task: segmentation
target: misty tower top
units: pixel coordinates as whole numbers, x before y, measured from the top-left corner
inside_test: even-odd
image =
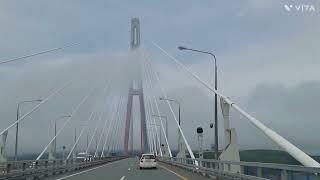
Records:
[[[139,18],[132,18],[131,21],[131,41],[130,46],[131,44],[131,49],[133,50],[139,47],[140,45],[140,23]]]

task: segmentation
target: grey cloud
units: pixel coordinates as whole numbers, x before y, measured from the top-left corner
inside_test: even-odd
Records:
[[[59,145],[66,144],[69,149],[73,141],[73,135],[74,127],[80,128],[83,123],[89,116],[93,107],[98,103],[99,111],[103,111],[101,108],[105,101],[110,101],[110,95],[126,95],[128,85],[131,80],[137,76],[138,72],[134,67],[130,66],[132,58],[127,58],[132,56],[125,52],[114,52],[112,53],[99,52],[91,54],[78,54],[56,59],[45,59],[40,62],[38,58],[32,60],[24,66],[10,67],[10,72],[7,72],[9,76],[5,79],[3,77],[3,85],[1,96],[2,100],[0,104],[1,108],[0,113],[2,114],[1,127],[3,129],[15,121],[15,115],[16,105],[19,101],[46,97],[55,88],[72,79],[74,80],[71,86],[66,89],[61,93],[55,96],[30,116],[20,123],[20,152],[29,152],[38,151],[44,147],[49,141],[53,134],[53,124],[55,119],[62,115],[69,114],[80,101],[92,88],[97,87],[95,92],[83,106],[63,132],[59,139]],[[8,147],[8,153],[12,154],[14,138],[14,129],[9,130]],[[109,98],[102,97],[101,92],[108,78],[109,82]],[[28,112],[35,104],[26,104],[21,107],[21,114]],[[89,127],[89,133],[93,130],[96,120]],[[58,128],[63,124],[60,121]]]
[[[311,82],[307,82],[301,83],[293,87],[288,87],[278,84],[262,84],[257,86],[242,102],[244,107],[256,117],[297,146],[310,153],[318,153],[319,146],[314,142],[317,142],[318,132],[320,124],[318,120],[320,116],[318,112],[320,96],[319,95],[320,85],[318,81]],[[249,133],[243,133],[243,135],[239,134],[243,142],[246,142],[252,146],[257,145],[264,145],[258,142],[265,142],[258,140],[263,138],[256,136],[252,137]]]
[[[219,89],[225,94],[241,104],[251,113],[284,136],[307,151],[314,152],[319,148],[316,144],[316,135],[310,132],[317,130],[316,102],[319,77],[318,45],[319,35],[318,15],[287,14],[283,12],[282,5],[279,1],[258,2],[250,0],[242,2],[187,2],[183,1],[149,2],[135,2],[97,1],[88,3],[84,1],[57,1],[45,2],[13,1],[3,2],[0,7],[0,18],[2,39],[0,43],[1,59],[12,57],[39,50],[56,47],[72,42],[80,42],[80,46],[54,54],[31,59],[23,63],[15,63],[0,67],[1,76],[0,105],[1,127],[5,127],[14,121],[16,104],[20,99],[44,97],[55,87],[64,83],[67,79],[76,78],[75,84],[53,100],[22,123],[22,147],[24,151],[38,151],[52,135],[52,122],[58,115],[69,113],[91,87],[97,84],[101,89],[106,78],[111,79],[111,91],[115,94],[125,95],[129,81],[138,78],[137,57],[117,49],[128,50],[130,18],[137,16],[141,18],[143,41],[155,40],[171,53],[179,57],[204,79],[208,82],[212,82],[212,72],[207,57],[178,52],[175,46],[185,44],[191,47],[213,50],[218,57],[219,73]],[[211,129],[206,128],[212,117],[212,95],[183,71],[146,44],[148,52],[151,56],[162,81],[156,84],[153,93],[160,97],[158,86],[162,86],[167,89],[169,96],[175,97],[183,102],[183,127],[193,147],[197,147],[194,129],[201,124],[205,129],[206,142],[213,142]],[[242,148],[264,147],[269,148],[278,148],[237,114],[233,113],[233,126],[239,129],[240,144]],[[94,103],[93,96],[73,121],[59,140],[61,144],[71,145],[73,141],[73,125],[78,126],[86,118]],[[171,116],[170,125],[170,142],[175,145],[176,129]],[[9,152],[13,150],[13,130],[9,137]],[[161,107],[164,113],[170,116],[167,107],[161,102]],[[33,105],[25,105],[23,112],[27,111]],[[304,124],[310,126],[310,131],[302,128]],[[90,133],[94,126],[90,126]],[[34,133],[28,135],[29,130]],[[314,82],[303,84],[307,81]],[[310,109],[308,103],[312,104]]]

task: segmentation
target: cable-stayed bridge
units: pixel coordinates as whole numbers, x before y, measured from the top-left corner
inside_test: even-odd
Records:
[[[222,118],[219,122],[223,123],[223,129],[218,130],[223,132],[224,140],[221,150],[217,150],[217,144],[212,152],[203,152],[203,141],[202,128],[197,129],[198,140],[199,146],[194,147],[190,145],[184,130],[180,125],[180,103],[168,96],[166,88],[158,85],[161,80],[150,55],[142,49],[140,37],[140,20],[134,17],[131,21],[130,66],[134,69],[138,70],[138,74],[123,70],[122,75],[130,76],[129,81],[125,81],[126,86],[113,87],[117,84],[111,74],[103,74],[103,83],[97,84],[89,82],[85,92],[71,110],[54,121],[54,135],[49,138],[45,144],[40,144],[41,150],[34,159],[24,160],[18,157],[18,147],[19,142],[18,135],[20,124],[46,105],[73,86],[74,82],[83,80],[75,77],[56,87],[44,97],[37,99],[19,102],[16,122],[2,128],[0,133],[2,137],[0,157],[0,179],[34,179],[38,178],[49,179],[174,179],[308,179],[320,179],[320,164],[294,145],[251,115],[222,93],[203,80],[194,72],[154,42],[150,43],[157,49],[211,93],[216,95],[222,112]],[[231,109],[237,111],[259,130],[285,151],[302,164],[301,166],[280,164],[253,162],[244,162],[240,161],[236,127],[232,127],[230,120]],[[80,128],[75,129],[74,140],[69,147],[57,145],[57,140],[67,138],[64,132],[84,111],[89,115],[84,117]],[[137,157],[143,153],[152,153],[156,155],[158,162],[158,170],[138,170],[139,161]],[[16,135],[14,154],[14,158],[9,158],[7,150],[7,137],[9,131],[15,131]],[[10,63],[46,53],[57,51],[73,45],[57,48],[4,61],[0,64]],[[178,139],[177,144],[170,144],[168,133],[168,126],[167,121],[173,121],[175,126],[170,128],[178,129],[176,135]],[[19,114],[19,107],[24,103],[32,103],[36,104],[30,110],[22,115]],[[165,103],[169,109],[169,115],[161,111],[160,103]],[[179,114],[175,113],[174,103],[179,104]],[[139,119],[139,128],[135,127],[134,122]],[[177,154],[172,150],[175,146],[179,147]],[[139,135],[138,139],[133,132],[139,130]],[[211,154],[211,158],[205,157],[204,153]],[[81,145],[84,138],[86,142],[85,146]],[[138,104],[133,100],[138,97]],[[58,119],[61,125],[57,126]],[[39,135],[34,135],[35,140]],[[95,99],[90,103],[90,99]],[[90,131],[90,135],[86,132]]]

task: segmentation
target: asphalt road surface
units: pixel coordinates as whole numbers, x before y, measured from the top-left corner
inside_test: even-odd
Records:
[[[45,179],[52,180],[103,180],[144,180],[142,179],[150,180],[148,179],[155,180],[175,180],[180,179],[187,180],[191,179],[200,180],[205,180],[210,179],[200,175],[185,171],[185,170],[168,165],[162,163],[158,163],[158,169],[146,169],[140,170],[138,164],[140,159],[136,158],[129,158],[110,163],[86,169],[79,171],[75,171],[47,178]]]

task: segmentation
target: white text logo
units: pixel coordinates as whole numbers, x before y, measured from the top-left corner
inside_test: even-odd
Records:
[[[315,6],[310,4],[288,4],[284,5],[285,10],[288,12],[299,12],[304,13],[315,12],[316,10]]]

